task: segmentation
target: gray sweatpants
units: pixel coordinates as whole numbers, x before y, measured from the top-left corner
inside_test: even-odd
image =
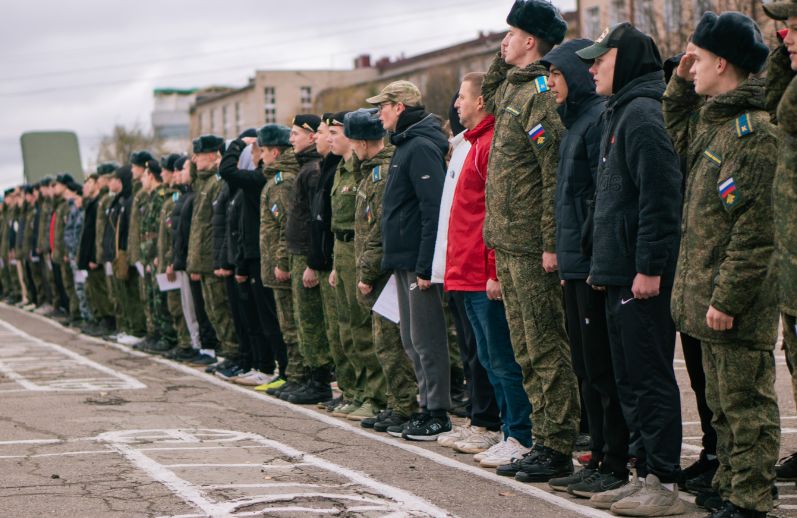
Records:
[[[442,301],[441,287],[438,283],[423,291],[417,287],[417,278],[414,272],[403,270],[395,271],[400,318],[400,332],[402,344],[414,367],[420,395],[420,406],[430,411],[447,411],[451,408],[450,389],[450,370],[446,323]]]

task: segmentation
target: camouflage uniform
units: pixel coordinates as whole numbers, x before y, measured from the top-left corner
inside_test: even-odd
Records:
[[[358,188],[361,179],[359,165],[353,158],[347,161],[340,161],[331,192],[331,205],[332,209],[331,230],[335,233],[334,256],[334,269],[336,273],[336,294],[338,302],[339,327],[343,351],[354,372],[353,400],[359,403],[371,401],[377,409],[384,405],[386,388],[381,369],[377,363],[372,336],[372,324],[370,314],[357,300],[357,278],[354,237],[355,219]]]
[[[534,435],[541,444],[560,452],[572,451],[577,432],[580,410],[577,382],[572,367],[558,274],[544,272],[540,262],[543,252],[555,253],[555,233],[554,210],[559,143],[564,130],[556,110],[555,100],[547,85],[547,68],[537,62],[522,69],[508,66],[498,54],[485,78],[482,91],[488,111],[496,117],[495,132],[488,166],[489,172],[486,184],[486,211],[483,233],[486,246],[495,250],[498,277],[501,281],[506,312],[516,359],[523,369],[526,386],[533,408]]]
[[[142,182],[133,180],[133,187],[134,196],[131,204],[128,235],[128,261],[131,266],[130,271],[130,281],[139,297],[138,303],[133,304],[126,310],[135,313],[133,320],[138,321],[144,320],[146,325],[146,335],[151,336],[154,330],[146,302],[145,279],[140,276],[134,264],[140,261],[140,222],[142,207],[148,195],[143,189]]]
[[[190,274],[201,274],[202,293],[208,316],[221,344],[221,355],[232,361],[237,360],[239,352],[230,313],[230,308],[224,280],[213,275],[213,243],[211,218],[213,209],[212,205],[221,190],[222,185],[215,167],[211,170],[197,171],[194,186],[196,197],[194,201],[189,239],[187,267],[186,271]]]
[[[176,331],[172,324],[172,315],[168,312],[167,293],[161,291],[156,278],[157,268],[154,261],[158,258],[158,241],[162,210],[167,198],[167,192],[165,186],[159,186],[149,194],[149,200],[140,223],[141,236],[140,249],[140,259],[146,271],[146,291],[148,307],[151,314],[155,334],[163,344],[174,346],[177,342]]]
[[[165,274],[168,266],[173,264],[173,229],[172,214],[176,201],[181,197],[180,190],[170,187],[165,189],[165,198],[161,207],[158,220],[157,253],[157,274]],[[191,338],[183,312],[180,289],[166,291],[167,305],[172,327],[176,332],[177,346],[190,351],[192,347]]]
[[[80,236],[82,229],[84,218],[84,212],[82,208],[78,208],[73,201],[68,202],[67,216],[67,220],[64,231],[64,242],[69,264],[73,275],[72,281],[78,304],[79,315],[85,322],[90,322],[93,317],[88,306],[85,290],[85,280],[79,283],[74,280],[74,275],[78,270],[77,262],[80,243]]]
[[[372,158],[361,163],[360,168],[362,178],[357,189],[357,200],[355,212],[355,238],[356,280],[372,287],[370,295],[363,295],[358,289],[356,295],[360,304],[370,310],[392,274],[381,271],[382,251],[381,218],[382,212],[382,200],[389,173],[390,162],[395,148],[389,145]],[[417,395],[418,389],[413,366],[402,345],[399,326],[377,314],[371,313],[373,352],[364,358],[367,379],[386,395],[387,408],[406,417],[418,411]]]
[[[685,156],[689,165],[682,221],[682,235],[672,298],[672,313],[678,330],[701,340],[706,381],[706,397],[714,416],[712,421],[718,436],[717,454],[721,463],[712,483],[723,498],[742,508],[766,512],[772,508],[771,488],[775,479],[774,466],[778,456],[780,434],[778,406],[774,388],[775,369],[773,351],[777,336],[777,313],[776,296],[768,268],[773,251],[773,217],[771,199],[777,145],[775,131],[765,110],[763,81],[751,78],[733,91],[717,96],[706,102],[694,92],[694,85],[674,75],[663,98],[664,118],[681,156]],[[707,326],[706,317],[709,305],[734,318],[732,330],[715,332]]]
[[[52,253],[59,263],[62,280],[69,302],[68,312],[71,317],[76,319],[80,317],[79,304],[79,300],[76,293],[72,266],[67,258],[66,260],[67,252],[64,239],[65,229],[69,218],[70,204],[62,198],[57,204],[54,230],[53,249]]]
[[[41,209],[41,203],[37,201],[29,206],[26,216],[25,240],[23,254],[30,270],[30,275],[36,295],[36,300],[30,302],[36,302],[39,306],[44,298],[43,273],[41,269],[41,259],[31,245],[35,242],[38,236],[33,235],[37,229],[37,225]]]
[[[288,351],[288,373],[280,373],[286,376],[289,381],[300,382],[304,379],[306,368],[299,349],[299,340],[294,311],[291,285],[290,281],[278,282],[274,275],[274,268],[278,267],[285,272],[291,271],[290,260],[285,241],[285,226],[294,183],[299,166],[292,149],[288,149],[282,153],[275,163],[263,170],[268,181],[261,192],[260,219],[261,277],[263,285],[273,289],[280,328]]]
[[[52,198],[42,198],[41,207],[39,218],[39,226],[37,239],[41,260],[41,266],[45,285],[49,287],[46,292],[47,299],[44,301],[55,307],[57,298],[52,271],[51,263],[49,237],[50,219],[53,212],[53,202]]]
[[[107,187],[100,190],[97,209],[95,248],[95,256],[97,260],[98,267],[97,271],[101,273],[103,280],[97,282],[97,288],[95,292],[97,307],[103,308],[104,312],[98,316],[109,317],[116,317],[118,303],[117,299],[114,295],[112,277],[107,275],[105,271],[105,266],[102,262],[103,252],[103,248],[102,243],[105,230],[108,220],[108,214],[110,205],[113,200],[113,195]]]

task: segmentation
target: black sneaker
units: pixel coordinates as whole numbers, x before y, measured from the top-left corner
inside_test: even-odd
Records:
[[[337,406],[341,404],[343,400],[343,396],[338,396],[340,397],[334,398],[332,399],[326,402],[325,402],[323,407],[326,411],[331,413]]]
[[[244,372],[244,371],[238,364],[232,363],[224,368],[218,367],[214,372],[215,376],[228,381],[235,377]]]
[[[575,447],[574,445],[576,451],[589,451],[591,447],[591,435],[584,433],[580,433],[577,437],[575,443]]]
[[[724,503],[719,493],[713,491],[698,494],[695,498],[695,504],[698,506],[710,511],[716,511],[724,507]]]
[[[398,430],[396,437],[401,437],[403,432],[403,428],[408,421],[407,417],[401,414],[391,412],[390,416],[385,419],[376,422],[373,427],[374,431],[382,433],[388,432],[392,428]]]
[[[570,485],[567,489],[568,493],[578,497],[589,498],[594,494],[616,489],[628,483],[628,477],[624,478],[619,478],[612,473],[602,473],[598,471],[580,482]]]
[[[549,486],[556,491],[568,491],[568,487],[583,481],[584,480],[597,473],[597,469],[585,468],[575,472],[571,475],[565,477],[553,478],[548,481]]]
[[[514,459],[511,463],[499,466],[496,470],[496,474],[502,476],[513,477],[521,471],[522,465],[525,462],[533,462],[533,460],[543,449],[545,447],[537,443],[535,443],[529,452],[525,454],[519,459]]]
[[[290,380],[285,383],[279,387],[272,388],[267,390],[266,394],[279,398],[283,392],[289,392],[294,391],[299,388],[301,384]]]
[[[227,369],[235,365],[234,361],[228,360],[224,360],[208,366],[205,370],[205,372],[210,374],[215,373],[216,370],[221,369]]]
[[[687,467],[682,470],[678,483],[681,490],[687,490],[686,482],[705,473],[710,471],[713,476],[719,466],[719,462],[716,458],[709,460],[705,451],[706,450],[702,450],[699,459]]]
[[[150,345],[145,348],[145,352],[161,355],[165,355],[174,349],[173,345],[162,341],[158,341]]]
[[[186,362],[193,359],[196,355],[196,352],[190,347],[186,348],[177,346],[170,352],[164,356],[169,359],[181,362]]]
[[[289,393],[286,400],[291,403],[305,405],[318,403],[322,401],[328,401],[332,396],[331,388],[329,383],[325,383],[315,380],[310,380],[301,390]],[[284,392],[279,396],[282,400]]]
[[[447,415],[439,416],[428,415],[428,418],[422,423],[413,425],[412,420],[410,425],[401,436],[406,440],[421,441],[435,441],[440,434],[451,431],[452,427],[451,422]]]
[[[780,460],[778,465],[775,466],[776,476],[778,481],[797,482],[797,452],[787,457]]]
[[[521,482],[546,482],[553,478],[563,477],[573,473],[574,469],[571,455],[560,452],[545,446],[533,460],[525,462],[521,462],[521,470],[515,475],[515,479]]]
[[[202,353],[194,352],[194,356],[190,359],[185,361],[188,363],[199,366],[210,365],[217,363],[217,359],[215,357]]]
[[[380,421],[387,419],[392,414],[392,410],[388,409],[385,409],[373,417],[366,418],[360,421],[360,426],[364,428],[373,429],[375,424]]]
[[[398,438],[402,438],[405,431],[406,431],[411,427],[419,427],[432,417],[428,414],[419,412],[413,414],[403,423],[389,426],[385,431],[390,435]]]
[[[684,489],[689,492],[695,494],[711,491],[712,489],[712,480],[718,468],[718,464],[715,468],[704,472],[694,477],[687,479],[684,485]]]

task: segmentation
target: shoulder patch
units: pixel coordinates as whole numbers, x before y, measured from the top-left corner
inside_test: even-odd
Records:
[[[282,172],[280,171],[278,171],[275,175],[274,179],[276,184],[278,185],[283,182]]]
[[[736,119],[736,128],[737,138],[741,138],[754,132],[751,122],[749,114],[750,113],[746,113]]]
[[[547,80],[547,76],[538,76],[535,80],[535,86],[537,93],[541,93],[545,92],[549,90],[549,88]]]
[[[375,183],[381,181],[381,167],[379,166],[375,166],[372,170],[372,175],[371,173],[372,181]]]
[[[507,106],[505,109],[507,112],[515,116],[519,116],[520,114],[519,110],[511,106]]]
[[[276,203],[274,203],[270,210],[272,214],[275,218],[279,218],[280,214],[280,210],[278,204]]]
[[[180,192],[174,192],[172,195],[172,200],[176,202],[180,197]]]
[[[703,154],[705,158],[707,158],[711,164],[718,167],[722,165],[722,160],[720,156],[713,152],[708,149],[706,149]]]
[[[221,181],[222,177],[221,179],[220,173],[216,173],[215,176],[215,178],[219,181]]]
[[[529,131],[528,135],[532,142],[539,148],[540,148],[545,144],[546,140],[545,129],[542,122],[534,127]]]
[[[740,196],[735,183],[734,179],[730,177],[719,184],[718,188],[721,199],[725,208],[728,209],[732,208],[738,204],[740,200]]]

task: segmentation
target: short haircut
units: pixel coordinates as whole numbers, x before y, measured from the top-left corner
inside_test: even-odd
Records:
[[[550,52],[554,48],[554,44],[547,41],[537,36],[532,35],[535,39],[538,52],[540,56],[544,56]]]
[[[482,72],[472,72],[465,74],[462,80],[463,83],[469,83],[474,92],[478,95],[480,94],[484,79],[486,74]]]

